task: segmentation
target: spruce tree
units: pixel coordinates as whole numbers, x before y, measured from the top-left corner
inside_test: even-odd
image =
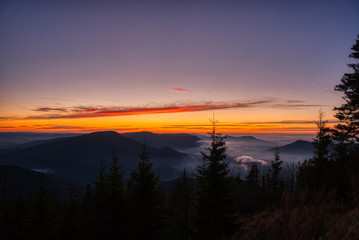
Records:
[[[341,123],[336,125],[333,131],[333,138],[336,142],[335,169],[337,184],[337,192],[339,197],[348,197],[353,190],[358,187],[359,178],[357,173],[359,170],[359,150],[358,146],[359,140],[359,35],[358,35],[355,43],[351,49],[352,53],[348,57],[353,59],[355,63],[348,64],[348,67],[352,69],[352,73],[345,73],[341,80],[341,83],[335,86],[335,90],[343,93],[344,94],[343,98],[345,102],[340,107],[336,107],[333,109],[337,112],[335,116]]]
[[[279,149],[277,148],[276,148],[273,153],[275,158],[274,161],[271,161],[271,167],[270,171],[271,175],[270,179],[272,187],[273,192],[277,192],[280,186],[280,173],[282,169],[281,164],[282,166],[283,161],[281,160],[280,159]]]
[[[193,184],[192,179],[186,176],[186,172],[184,169],[182,177],[178,178],[177,181],[172,198],[175,224],[175,230],[177,234],[179,239],[184,240],[191,239],[192,230],[193,208]]]
[[[244,213],[254,212],[258,210],[260,202],[259,179],[259,172],[257,164],[252,164],[249,172],[247,176],[246,175],[245,183],[244,194],[242,198],[241,205],[241,212]]]
[[[72,240],[79,239],[80,235],[80,200],[79,200],[74,188],[74,184],[73,186],[72,184],[69,193],[68,198],[63,204],[64,209],[62,210],[64,215],[62,224],[61,237],[64,239]]]
[[[28,218],[26,222],[25,229],[25,235],[27,239],[42,240],[52,239],[56,238],[55,220],[54,211],[55,204],[54,203],[54,199],[49,196],[47,184],[45,184],[43,179],[41,179],[41,182],[37,191],[31,200],[30,205]]]
[[[197,168],[197,189],[196,193],[197,197],[197,235],[198,239],[223,239],[231,233],[236,217],[236,210],[234,205],[233,190],[230,177],[229,179],[229,170],[226,152],[226,144],[224,138],[216,132],[215,126],[213,122],[213,129],[210,134],[211,142],[210,146],[206,148],[207,152],[202,152],[202,156],[203,162]]]
[[[106,183],[106,179],[105,166],[103,161],[101,159],[100,164],[99,172],[97,178],[93,182],[94,187],[93,188],[92,196],[90,207],[91,205],[90,211],[89,218],[87,222],[87,226],[88,231],[85,235],[87,234],[86,238],[93,239],[108,239],[107,223],[106,208],[106,204],[108,193],[108,188]]]
[[[139,156],[139,162],[136,170],[131,173],[131,178],[129,184],[129,189],[131,209],[133,237],[135,239],[162,239],[164,231],[165,209],[165,198],[164,191],[157,185],[158,181],[158,178],[152,168],[152,164],[150,161],[150,155],[147,149],[148,147],[145,143],[142,152]]]
[[[348,56],[353,59],[354,59],[354,63],[347,65],[352,69],[352,73],[345,73],[341,80],[341,83],[335,86],[335,90],[344,93],[343,99],[346,102],[339,107],[335,107],[334,110],[337,112],[335,116],[342,123],[335,125],[334,137],[339,143],[343,143],[347,142],[352,143],[357,143],[359,140],[359,80],[359,36],[358,34],[356,42],[351,49],[354,51]]]
[[[122,167],[118,162],[118,160],[114,152],[113,155],[111,166],[109,173],[105,175],[105,180],[108,191],[108,195],[106,199],[106,210],[108,233],[111,239],[116,239],[120,236],[125,239],[128,233],[127,228],[128,230],[127,221],[128,223],[126,207],[127,208],[125,192],[123,180],[123,172],[121,171]]]
[[[278,205],[282,193],[283,187],[283,183],[280,178],[280,175],[282,168],[281,166],[283,162],[280,158],[279,150],[277,147],[274,151],[274,161],[271,161],[270,178],[270,187],[272,198],[273,203],[274,205]]]
[[[317,136],[313,139],[314,155],[314,159],[317,165],[319,166],[326,165],[329,160],[330,156],[329,155],[329,148],[331,144],[331,141],[330,128],[327,127],[327,121],[323,121],[324,115],[324,114],[320,109],[319,116],[319,121],[315,124],[317,124],[318,130]]]

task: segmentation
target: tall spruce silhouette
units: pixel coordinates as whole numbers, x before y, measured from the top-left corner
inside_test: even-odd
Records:
[[[343,98],[345,102],[339,107],[335,107],[336,114],[335,117],[341,122],[336,125],[333,131],[333,138],[336,143],[336,169],[338,181],[338,194],[345,197],[356,188],[357,188],[359,179],[357,172],[359,171],[359,149],[358,145],[359,141],[359,35],[358,35],[355,43],[351,49],[352,53],[348,56],[355,62],[347,65],[353,71],[349,73],[345,73],[341,80],[340,84],[335,86],[335,90],[343,93],[344,94]]]
[[[304,161],[298,165],[298,169],[296,178],[297,182],[297,186],[298,190],[304,190],[311,193],[320,190],[328,190],[335,187],[337,179],[333,174],[333,162],[329,160],[331,158],[329,150],[332,141],[332,137],[330,134],[330,128],[327,127],[327,121],[324,120],[324,114],[320,109],[319,114],[319,121],[315,124],[317,124],[318,130],[317,134],[312,143],[314,148],[313,157]]]
[[[210,146],[206,148],[206,152],[202,152],[202,156],[203,162],[197,168],[197,173],[196,177],[197,181],[196,191],[197,199],[197,222],[196,237],[199,239],[222,239],[230,234],[234,225],[236,214],[235,202],[233,196],[233,190],[231,180],[229,177],[229,170],[226,152],[227,149],[224,137],[216,132],[216,128],[214,120],[212,121],[213,127],[212,131],[210,134],[211,141]]]
[[[144,143],[142,152],[139,156],[139,162],[137,168],[131,174],[131,178],[129,184],[129,189],[131,209],[133,237],[135,239],[162,239],[164,234],[165,214],[165,198],[164,191],[157,185],[158,181],[158,177],[153,170],[150,160],[150,155],[148,151],[148,146]]]
[[[352,48],[353,52],[348,57],[354,59],[355,62],[347,65],[352,69],[352,73],[345,73],[341,79],[341,83],[335,86],[335,90],[344,93],[343,99],[346,102],[339,107],[335,107],[334,110],[337,112],[335,116],[341,123],[335,126],[334,136],[337,141],[342,142],[357,143],[359,140],[359,74],[359,35],[358,35],[355,43]]]

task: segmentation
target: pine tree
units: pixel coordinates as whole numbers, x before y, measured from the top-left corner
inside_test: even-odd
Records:
[[[175,187],[173,197],[172,196],[173,202],[173,206],[176,228],[176,232],[177,232],[180,240],[186,240],[191,238],[192,230],[193,208],[193,186],[192,179],[188,178],[184,169],[182,177],[178,178],[177,183]]]
[[[314,153],[314,159],[316,163],[317,166],[325,165],[329,160],[329,149],[331,142],[330,128],[327,127],[327,121],[323,121],[324,115],[324,114],[320,109],[319,116],[319,121],[315,124],[317,124],[318,130],[317,136],[313,139]]]
[[[108,239],[107,223],[106,208],[106,204],[108,193],[108,188],[106,183],[106,179],[105,166],[103,161],[101,159],[100,164],[99,172],[97,178],[93,182],[94,187],[91,196],[90,206],[91,206],[87,221],[85,226],[89,230],[85,234],[86,238],[95,239]]]
[[[335,170],[333,160],[330,152],[329,151],[332,144],[332,140],[331,129],[327,127],[327,121],[323,121],[324,114],[320,109],[319,116],[319,120],[316,124],[318,128],[317,134],[312,143],[314,148],[313,157],[303,162],[298,164],[297,179],[297,184],[298,190],[304,190],[310,193],[318,191],[327,191],[333,189],[337,186],[339,180],[337,175],[340,171]]]
[[[279,149],[276,148],[273,153],[275,158],[274,161],[271,161],[271,170],[270,168],[271,176],[271,180],[272,190],[276,193],[281,183],[280,182],[280,173],[282,169],[281,164],[282,166],[283,161],[281,160],[280,159]]]
[[[339,107],[335,107],[334,110],[337,111],[335,117],[343,123],[336,124],[334,134],[335,140],[341,143],[349,142],[350,143],[357,143],[359,140],[358,133],[359,135],[359,61],[359,34],[357,37],[356,43],[351,49],[354,51],[348,56],[354,59],[356,63],[348,64],[348,66],[354,71],[351,73],[345,73],[341,80],[341,83],[335,86],[335,90],[344,93],[343,99],[346,102]]]
[[[152,168],[152,164],[150,161],[150,155],[147,149],[148,148],[146,144],[144,144],[142,153],[139,156],[139,162],[136,170],[131,173],[131,178],[129,184],[129,188],[132,222],[133,238],[138,239],[162,239],[164,231],[165,209],[165,198],[164,191],[157,185],[158,179]]]
[[[277,205],[278,204],[279,204],[280,197],[283,189],[282,184],[283,186],[283,183],[280,178],[280,173],[282,169],[281,164],[282,166],[283,161],[281,160],[280,159],[279,149],[276,148],[274,151],[274,157],[275,157],[274,161],[271,161],[270,178],[270,185],[272,196],[273,204]]]
[[[34,196],[31,200],[29,211],[29,216],[26,222],[25,229],[25,235],[27,239],[31,239],[42,240],[52,239],[56,238],[56,232],[54,218],[54,200],[49,195],[47,186],[41,178],[41,182],[37,191]]]
[[[245,189],[241,204],[241,212],[254,212],[258,210],[260,202],[259,179],[259,172],[257,164],[252,164],[249,172],[245,180]]]
[[[354,63],[348,64],[352,71],[351,73],[345,73],[341,80],[341,83],[335,86],[335,90],[344,93],[343,99],[346,102],[339,107],[333,108],[337,112],[335,116],[341,123],[336,125],[333,131],[333,138],[336,143],[335,167],[337,175],[335,176],[337,181],[337,192],[339,196],[347,198],[349,192],[352,192],[358,185],[359,178],[357,173],[359,170],[359,149],[358,145],[359,141],[359,36],[358,34],[355,45],[351,48],[352,52],[348,57],[354,59]]]
[[[121,170],[121,165],[119,165],[118,160],[114,152],[113,155],[111,166],[109,173],[105,177],[105,183],[107,187],[108,191],[106,199],[106,210],[108,234],[112,239],[117,239],[120,234],[123,239],[127,239],[127,228],[128,230],[127,222],[128,222],[126,209],[127,205],[123,180],[123,174]]]
[[[211,144],[207,149],[208,153],[202,151],[202,156],[203,162],[197,168],[197,189],[196,193],[197,197],[197,235],[198,239],[223,239],[231,233],[236,217],[236,210],[234,204],[233,194],[231,180],[228,175],[229,175],[228,161],[226,159],[226,144],[223,137],[217,133],[213,122],[213,129],[211,134],[210,132]]]
[[[63,208],[64,215],[63,219],[61,235],[63,239],[73,240],[78,239],[79,239],[80,233],[80,202],[74,188],[74,185],[71,185],[68,198],[64,203],[64,210]]]

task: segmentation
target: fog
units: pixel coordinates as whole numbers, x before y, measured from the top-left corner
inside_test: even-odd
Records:
[[[236,135],[232,135],[225,138],[227,149],[227,157],[232,176],[239,174],[243,177],[246,176],[251,168],[251,164],[257,164],[258,168],[261,172],[265,172],[270,167],[270,161],[274,160],[274,148],[282,146],[292,143],[298,140],[312,141],[314,135],[304,134],[249,134],[256,139],[244,137],[249,135],[238,134]],[[206,152],[206,147],[208,147],[210,143],[209,137],[204,135],[196,135],[201,138],[198,146],[194,148],[184,149],[177,149],[180,151],[190,154],[190,159],[181,169],[186,168],[187,171],[194,172],[196,168],[202,162],[201,151]],[[285,153],[280,153],[280,158],[283,162],[283,168],[292,167],[296,164],[312,157],[312,152],[294,153],[287,152]]]

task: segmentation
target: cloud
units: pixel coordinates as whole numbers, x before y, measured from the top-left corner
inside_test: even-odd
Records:
[[[166,90],[177,93],[189,93],[194,91],[192,91],[187,89],[181,88],[173,88],[171,89],[165,88]]]
[[[311,104],[306,104],[299,102],[294,102],[290,100],[286,102],[288,103],[282,103],[274,104],[270,106],[271,108],[288,109],[301,109],[311,107],[318,107],[318,108],[326,106],[327,105]]]
[[[176,102],[171,104],[161,105],[149,105],[142,107],[107,106],[83,106],[85,105],[69,107],[39,107],[32,110],[35,112],[42,112],[45,114],[32,115],[25,117],[0,117],[0,121],[26,119],[36,120],[45,119],[69,119],[86,118],[103,117],[120,116],[137,115],[160,114],[164,114],[188,112],[210,111],[231,109],[250,108],[271,108],[294,109],[308,108],[321,106],[321,105],[298,103],[294,101],[279,102],[272,99],[263,99],[265,100],[242,101],[218,102],[209,101],[205,102]],[[283,124],[286,122],[272,122],[272,124]],[[259,122],[255,124],[271,124],[264,122]],[[248,123],[238,123],[234,126],[239,126],[238,124],[246,125]],[[294,121],[291,123],[300,123],[295,121]],[[232,126],[230,123],[227,127]]]
[[[255,159],[253,157],[244,155],[242,156],[240,156],[234,159],[237,163],[246,164],[259,163],[261,165],[268,165],[268,163],[267,162],[263,160]]]
[[[65,114],[52,114],[29,116],[25,119],[56,119],[79,118],[108,117],[113,116],[141,115],[153,114],[172,113],[188,112],[209,111],[229,109],[240,108],[261,107],[271,102],[267,100],[259,100],[261,101],[243,102],[233,102],[229,103],[223,102],[205,102],[189,104],[174,104],[156,107],[157,106],[151,107],[102,107],[82,106],[72,107],[64,110],[61,112],[72,112]]]
[[[38,125],[34,127],[37,129],[43,129],[50,130],[48,129],[55,130],[59,130],[57,129],[64,130],[78,130],[87,129],[83,127],[73,126],[40,126]]]
[[[305,103],[305,101],[301,100],[287,100],[287,103]]]
[[[34,128],[38,130],[56,130],[54,131],[59,132],[58,130],[60,130],[60,132],[69,132],[69,131],[82,132],[87,133],[85,132],[102,131],[117,131],[121,132],[130,131],[142,130],[139,128],[135,128],[128,126],[130,125],[125,125],[107,128],[90,126],[83,127],[79,126],[64,125],[50,124],[45,124],[43,125],[33,125]]]
[[[9,117],[5,116],[7,117],[1,117],[0,115],[0,121],[5,121],[14,120],[18,119],[15,117]]]
[[[65,108],[55,108],[45,107],[41,107],[39,108],[33,109],[33,111],[44,112],[49,112],[53,111],[62,112],[67,112],[67,109]]]

